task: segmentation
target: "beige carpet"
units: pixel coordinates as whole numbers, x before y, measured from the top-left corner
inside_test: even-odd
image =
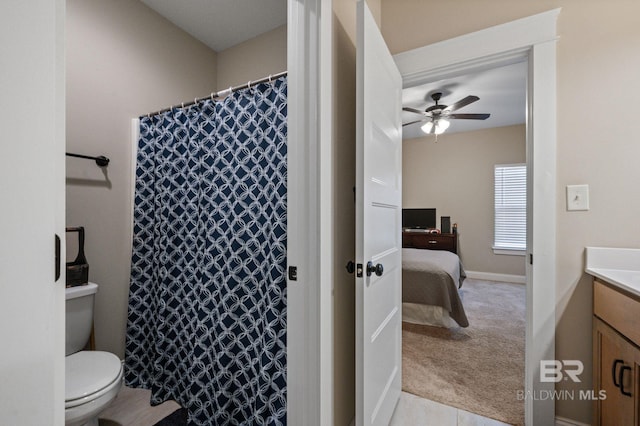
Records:
[[[517,390],[523,390],[525,342],[525,286],[521,285],[466,279],[461,289],[463,302],[470,324],[468,328],[459,328],[450,329],[403,323],[403,390],[410,393],[514,425],[524,425],[524,402],[517,399]]]

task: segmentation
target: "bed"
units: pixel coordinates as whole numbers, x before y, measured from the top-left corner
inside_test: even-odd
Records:
[[[408,248],[402,248],[403,321],[422,324],[450,327],[460,326],[466,328],[469,324],[458,289],[461,287],[466,275],[458,256],[448,251]]]

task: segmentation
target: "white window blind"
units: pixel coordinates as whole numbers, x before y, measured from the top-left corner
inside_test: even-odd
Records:
[[[513,250],[522,251],[526,250],[526,164],[512,164],[508,165],[495,165],[495,209],[494,250]]]

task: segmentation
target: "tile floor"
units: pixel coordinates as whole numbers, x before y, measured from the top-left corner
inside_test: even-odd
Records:
[[[477,415],[469,412],[422,398],[402,391],[401,397],[393,416],[390,426],[509,426],[504,423]],[[159,406],[153,407],[149,406],[150,391],[124,387],[116,399],[100,416],[100,426],[150,426],[180,407],[172,400]]]
[[[391,421],[390,426],[508,426],[508,424],[495,420],[484,417],[459,409],[426,399],[404,392],[403,391]]]

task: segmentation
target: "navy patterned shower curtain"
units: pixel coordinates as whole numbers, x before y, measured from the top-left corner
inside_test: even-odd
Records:
[[[125,379],[128,386],[152,389],[152,405],[172,398],[188,410],[190,425],[286,425],[286,77],[234,93],[219,102],[209,100],[187,108],[176,108],[162,114],[141,118],[137,159],[132,267],[126,342]]]

